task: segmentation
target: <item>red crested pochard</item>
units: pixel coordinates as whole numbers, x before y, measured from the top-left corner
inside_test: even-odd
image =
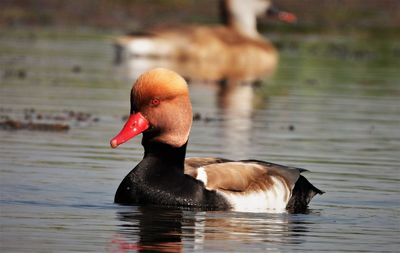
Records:
[[[113,138],[109,144],[114,148],[143,132],[142,144],[144,148],[144,158],[124,179],[117,190],[114,202],[122,204],[148,204],[189,207],[212,210],[258,211],[263,212],[301,212],[305,211],[312,197],[323,192],[315,187],[300,173],[305,170],[257,160],[246,160],[236,161],[219,158],[185,158],[187,144],[192,122],[192,110],[187,83],[182,77],[173,71],[162,68],[156,68],[142,74],[134,84],[131,93],[131,101],[130,116],[120,133]]]
[[[293,22],[297,19],[293,14],[280,11],[273,7],[269,0],[220,0],[221,13],[223,25],[211,26],[192,25],[188,26],[168,27],[153,28],[146,32],[134,33],[118,37],[115,41],[116,55],[117,62],[126,57],[157,57],[183,60],[184,61],[199,61],[212,63],[215,62],[220,65],[233,66],[245,66],[250,65],[255,68],[266,69],[273,71],[277,65],[278,55],[274,46],[257,32],[257,17],[266,14],[273,15],[283,21],[289,22]]]

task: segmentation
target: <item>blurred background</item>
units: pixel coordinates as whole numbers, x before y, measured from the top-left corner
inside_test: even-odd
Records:
[[[217,0],[196,1],[192,0],[156,0],[152,1],[140,0],[131,1],[127,0],[87,0],[78,2],[58,0],[3,0],[1,4],[0,17],[1,26],[6,27],[31,26],[50,26],[79,28],[83,26],[110,29],[127,30],[142,29],[149,26],[157,25],[161,22],[169,24],[194,23],[216,23],[219,19],[216,4]],[[321,32],[328,33],[337,32],[341,33],[350,31],[387,32],[397,33],[400,25],[399,2],[395,0],[306,0],[302,1],[290,0],[277,0],[274,4],[282,9],[295,13],[298,17],[298,22],[295,27],[283,25],[278,22],[271,22],[261,27],[274,30],[296,32]]]
[[[277,8],[297,15],[297,22],[288,24],[266,16],[258,18],[257,27],[263,41],[270,41],[280,57],[275,70],[253,73],[259,64],[245,64],[238,67],[230,61],[222,66],[216,61],[185,61],[181,64],[157,57],[141,57],[117,61],[115,39],[129,32],[143,35],[153,27],[198,24],[210,26],[220,23],[219,1],[215,0],[84,0],[80,1],[52,0],[0,0],[0,161],[0,252],[125,252],[142,251],[177,252],[285,252],[333,251],[338,252],[399,252],[400,171],[400,0],[273,0]],[[306,178],[326,193],[313,199],[308,214],[277,214],[220,212],[121,206],[113,204],[114,193],[123,178],[142,158],[143,151],[138,138],[115,150],[109,149],[109,139],[120,130],[129,112],[129,93],[133,81],[142,71],[154,66],[171,66],[188,80],[193,104],[194,118],[187,156],[214,156],[235,159],[257,159],[309,169]]]

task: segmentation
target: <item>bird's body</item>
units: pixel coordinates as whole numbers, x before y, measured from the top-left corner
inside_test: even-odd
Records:
[[[293,14],[273,10],[270,0],[221,0],[221,13],[224,24],[211,26],[201,25],[184,25],[172,27],[156,27],[143,32],[136,32],[120,36],[115,41],[117,63],[126,58],[148,57],[155,58],[166,58],[198,65],[205,64],[212,64],[218,68],[218,72],[228,76],[235,76],[234,70],[239,73],[242,68],[246,68],[246,75],[257,75],[261,73],[272,72],[276,67],[278,60],[278,54],[271,42],[259,34],[257,30],[257,17],[270,12],[288,22],[292,22],[295,18]]]
[[[145,150],[143,159],[125,178],[120,185],[115,196],[115,202],[122,204],[151,204],[169,206],[179,206],[213,210],[257,211],[280,212],[287,210],[294,212],[303,212],[314,195],[323,193],[300,174],[304,170],[256,160],[249,160],[235,161],[219,158],[186,158],[186,150],[192,119],[192,112],[187,85],[184,79],[174,72],[159,68],[148,71],[139,77],[132,89],[131,98],[131,116],[120,133],[111,140],[111,146],[115,147],[143,132],[142,144]]]

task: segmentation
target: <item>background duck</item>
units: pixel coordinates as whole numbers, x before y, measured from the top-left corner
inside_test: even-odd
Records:
[[[282,12],[273,7],[270,1],[266,0],[220,0],[220,10],[223,25],[211,26],[192,25],[188,26],[155,28],[143,33],[133,33],[119,37],[115,40],[116,55],[117,63],[127,57],[144,57],[169,58],[178,59],[181,61],[199,61],[212,63],[229,67],[233,66],[242,67],[252,66],[255,73],[267,70],[273,71],[277,65],[278,57],[277,51],[271,43],[259,34],[257,30],[257,17],[267,14],[278,17],[281,21],[292,22],[296,19],[294,15],[286,12]]]
[[[287,210],[294,212],[304,212],[313,196],[324,193],[316,188],[304,177],[299,174],[305,170],[256,160],[247,160],[235,161],[219,158],[189,158],[185,160],[187,143],[192,122],[192,109],[190,101],[188,87],[184,79],[175,72],[162,68],[158,68],[149,71],[140,76],[132,88],[131,97],[131,114],[127,122],[119,134],[111,140],[110,144],[114,148],[143,132],[142,144],[145,150],[143,159],[124,179],[119,186],[115,196],[115,202],[122,204],[148,204],[191,207],[206,209],[245,211],[280,212]]]

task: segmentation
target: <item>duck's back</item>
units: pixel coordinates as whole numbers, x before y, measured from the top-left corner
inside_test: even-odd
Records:
[[[233,161],[224,159],[212,158],[187,158],[185,162],[185,173],[203,182],[207,190],[213,190],[222,195],[230,204],[234,210],[241,211],[270,211],[281,212],[286,209],[292,212],[304,212],[312,197],[317,193],[321,194],[324,193],[310,184],[300,173],[305,170],[254,160]]]
[[[233,76],[237,73],[245,71],[249,75],[258,75],[275,69],[278,61],[278,55],[276,50],[270,42],[260,36],[256,38],[250,38],[241,34],[234,29],[224,26],[180,26],[178,27],[170,27],[156,28],[146,33],[138,34],[132,34],[120,37],[116,42],[117,46],[128,49],[131,55],[135,57],[155,57],[168,58],[183,61],[205,62],[209,64],[217,65],[220,68],[226,67],[227,76]],[[238,75],[243,77],[243,74],[239,73]]]

